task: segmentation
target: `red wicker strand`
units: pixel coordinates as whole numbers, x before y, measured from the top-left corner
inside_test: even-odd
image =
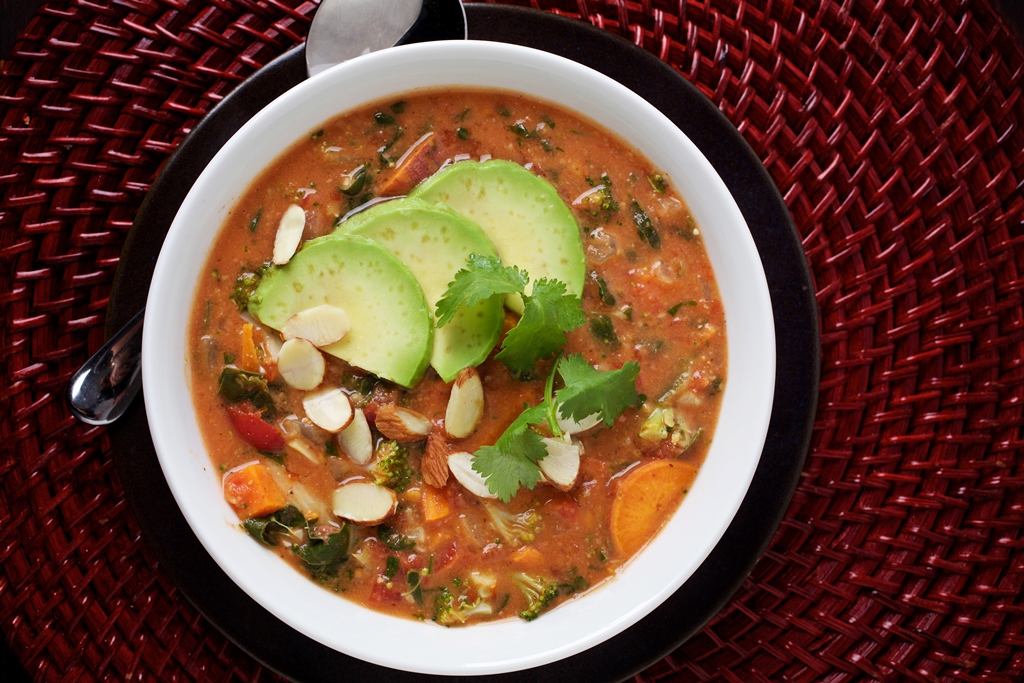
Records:
[[[574,17],[625,37],[677,68],[730,118],[761,158],[789,205],[812,269],[822,321],[822,379],[812,447],[797,493],[767,554],[725,609],[693,639],[636,678],[639,683],[705,681],[1024,681],[1024,165],[1024,54],[985,0],[522,0],[519,4]],[[0,629],[32,676],[39,681],[276,679],[214,629],[184,600],[151,558],[119,486],[105,431],[74,422],[63,403],[63,389],[72,372],[101,344],[110,283],[131,221],[161,165],[200,118],[244,78],[303,38],[316,3],[297,0],[52,0],[39,7],[0,73],[0,352]]]

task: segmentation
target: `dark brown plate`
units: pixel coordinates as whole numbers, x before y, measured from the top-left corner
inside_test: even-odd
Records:
[[[766,443],[749,491],[724,537],[691,578],[658,608],[628,630],[584,652],[549,665],[485,678],[500,681],[620,681],[655,663],[700,629],[732,597],[767,547],[790,501],[809,446],[818,393],[819,341],[817,308],[804,252],[784,202],[762,164],[730,122],[697,89],[660,60],[620,38],[581,22],[518,7],[466,5],[470,38],[512,43],[545,50],[591,67],[624,84],[662,111],[696,144],[722,177],[745,217],[760,254],[770,290],[776,331],[777,367],[774,403]],[[200,611],[233,641],[268,667],[292,679],[309,682],[347,680],[376,681],[430,680],[440,678],[389,670],[339,653],[310,639],[278,620],[236,586],[205,551],[176,506],[156,458],[141,398],[111,430],[114,458],[128,499],[153,550],[165,570]],[[306,77],[303,49],[298,47],[257,72],[205,117],[168,162],[142,206],[122,253],[107,317],[107,332],[118,329],[145,304],[154,265],[170,223],[195,179],[220,147],[256,111]]]

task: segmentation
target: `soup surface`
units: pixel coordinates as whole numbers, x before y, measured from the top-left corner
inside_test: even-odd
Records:
[[[229,213],[198,285],[189,333],[191,381],[197,417],[214,465],[224,473],[224,495],[250,534],[324,587],[373,609],[451,626],[509,617],[530,618],[607,580],[652,538],[682,501],[710,445],[726,374],[725,319],[700,232],[667,178],[622,141],[572,112],[510,92],[425,91],[347,113],[306,134],[255,181]],[[355,277],[313,260],[334,239],[373,252],[383,242],[409,270],[380,257],[380,263],[420,281],[422,290],[364,273]],[[448,240],[420,232],[419,212],[490,238],[464,247],[453,267],[418,245]],[[515,200],[508,211],[493,205],[494,188],[517,182],[526,169],[528,193],[558,195],[532,215]],[[323,303],[334,317],[281,324],[270,301]],[[309,338],[338,323],[336,289],[355,289],[360,281],[372,292],[345,292],[348,340]],[[429,329],[406,325],[390,298],[428,311]],[[497,174],[489,196],[456,197],[490,169]],[[359,353],[384,360],[377,371],[345,361]],[[373,315],[360,317],[360,297],[384,297]],[[448,334],[434,314],[446,306],[457,312]],[[478,300],[459,298],[459,269],[464,291],[481,291]],[[394,354],[414,356],[412,364],[395,365]],[[474,354],[460,329],[474,330]],[[456,209],[436,208],[438,196]],[[425,271],[443,285],[430,287]],[[419,199],[379,200],[411,194]]]

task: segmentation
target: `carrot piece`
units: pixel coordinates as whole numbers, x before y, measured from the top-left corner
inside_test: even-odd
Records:
[[[261,370],[259,359],[253,338],[253,325],[249,323],[245,323],[242,327],[242,345],[241,356],[239,360],[239,367],[243,370],[250,372],[260,372]]]
[[[612,507],[610,529],[613,543],[623,559],[627,559],[639,550],[658,530],[676,508],[696,477],[697,469],[691,464],[673,460],[661,459],[643,464],[625,476],[619,483]]]
[[[537,550],[529,546],[522,546],[513,552],[511,556],[512,562],[519,565],[539,565],[543,560],[542,554]]]
[[[422,487],[422,501],[424,521],[431,522],[442,519],[450,513],[450,507],[443,490],[439,490],[429,486]]]
[[[287,499],[275,482],[268,468],[260,463],[254,462],[240,468],[230,471],[224,476],[222,484],[225,499],[242,518],[261,517],[286,507]]]

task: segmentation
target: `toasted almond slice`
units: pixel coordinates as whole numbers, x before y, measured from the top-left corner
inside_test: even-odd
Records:
[[[415,411],[392,404],[385,404],[378,409],[375,418],[375,425],[378,431],[387,438],[403,443],[422,440],[430,433],[432,425],[429,419]]]
[[[292,204],[285,211],[281,218],[275,238],[273,257],[273,263],[277,265],[287,264],[295,253],[301,241],[305,225],[305,212],[298,204]]]
[[[314,346],[323,347],[340,341],[349,331],[351,326],[349,317],[343,309],[329,304],[323,304],[296,313],[286,321],[282,327],[281,332],[284,339],[301,338],[310,341]]]
[[[353,409],[350,399],[340,388],[328,387],[304,396],[302,402],[306,415],[315,425],[328,432],[336,433],[346,428],[353,419]]]
[[[582,451],[582,445],[577,442],[567,443],[559,439],[542,438],[548,454],[538,462],[546,481],[562,491],[567,491],[573,488],[578,481],[580,468],[580,455]]]
[[[455,439],[467,438],[476,428],[482,415],[484,407],[484,397],[482,383],[475,368],[470,367],[462,370],[456,378],[453,384],[446,410],[445,419],[445,430],[449,437]]]
[[[601,418],[598,413],[594,413],[578,421],[570,417],[563,417],[559,414],[557,422],[559,427],[564,434],[574,435],[581,434],[588,432],[601,423]]]
[[[492,499],[498,496],[489,490],[483,477],[472,468],[473,456],[466,452],[457,452],[448,455],[448,466],[451,473],[459,483],[469,491],[478,497]]]
[[[272,332],[264,333],[264,341],[265,347],[270,356],[271,360],[276,364],[279,357],[282,346],[282,341],[277,335]]]
[[[436,488],[444,487],[448,478],[449,470],[447,461],[448,447],[443,434],[441,430],[432,430],[427,439],[424,454],[421,460],[421,472],[425,483]]]
[[[295,437],[286,441],[286,445],[290,448],[301,454],[313,463],[318,465],[324,463],[324,456],[311,444],[302,437]]]
[[[333,512],[339,517],[358,525],[369,526],[380,524],[388,519],[395,512],[398,502],[395,492],[388,488],[367,482],[353,482],[341,486],[333,492],[332,499]]]
[[[366,465],[373,457],[373,449],[372,436],[369,426],[362,409],[355,409],[351,423],[337,435],[337,440],[340,447],[355,464]]]
[[[322,382],[326,367],[325,361],[320,351],[308,341],[303,339],[290,339],[283,344],[278,359],[278,369],[281,375],[290,386],[302,390],[313,390]]]

